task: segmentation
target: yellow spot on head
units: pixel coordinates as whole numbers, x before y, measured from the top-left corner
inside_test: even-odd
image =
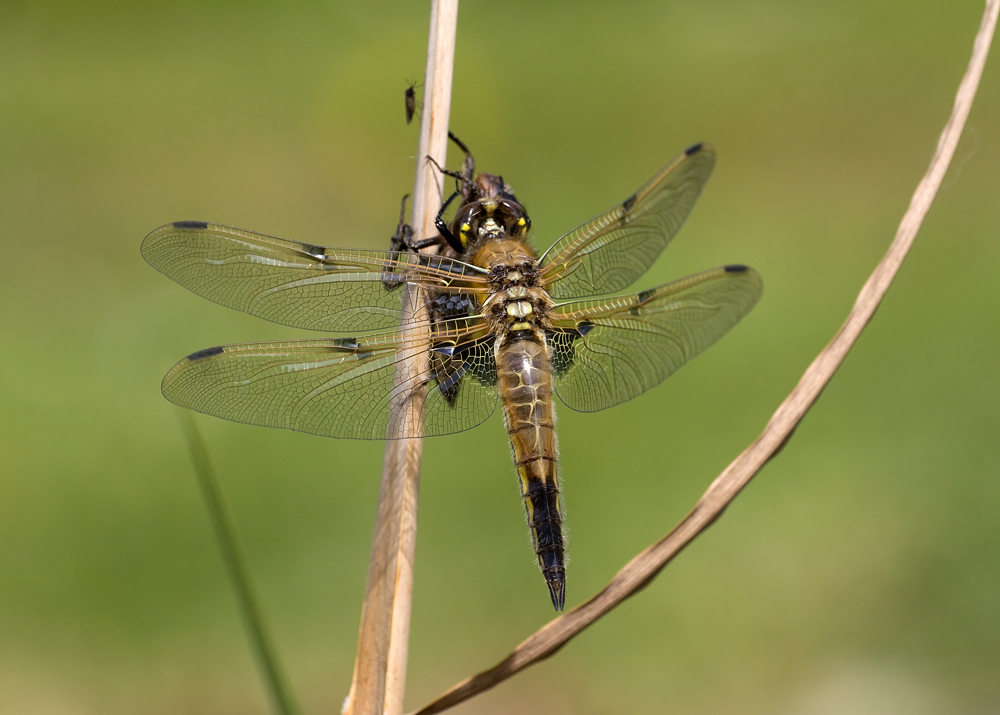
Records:
[[[526,225],[526,221],[524,217],[521,217],[518,222],[518,225],[523,227],[524,226]]]

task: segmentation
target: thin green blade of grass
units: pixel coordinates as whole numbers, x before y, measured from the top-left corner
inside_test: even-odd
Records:
[[[203,440],[192,415],[185,409],[180,414],[181,425],[196,474],[198,478],[217,540],[240,607],[241,614],[276,711],[280,715],[300,715],[301,711],[292,695],[267,630],[259,603],[251,586],[245,557],[236,537],[234,525],[225,505],[220,487]]]

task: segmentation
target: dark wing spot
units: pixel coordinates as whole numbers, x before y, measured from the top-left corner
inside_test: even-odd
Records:
[[[578,333],[580,337],[584,337],[592,330],[597,326],[589,321],[582,321],[577,324],[576,328]]]
[[[630,211],[637,199],[636,194],[633,194],[622,203],[622,207],[624,210],[626,212]]]
[[[651,289],[640,292],[637,296],[638,305],[632,307],[629,311],[631,315],[636,316],[640,315],[640,307],[652,297],[656,294],[655,289]]]
[[[302,244],[302,250],[314,257],[321,260],[326,256],[326,249],[325,247],[308,244]]]
[[[432,351],[445,356],[450,357],[454,354],[455,350],[454,345],[436,345],[432,347]]]
[[[691,146],[685,150],[685,155],[690,156],[696,153],[702,149],[704,143],[698,143]]]
[[[177,221],[172,224],[175,229],[190,229],[203,230],[208,228],[208,223],[201,221]]]
[[[746,265],[736,264],[733,264],[724,266],[724,271],[727,273],[744,273],[748,271],[748,267]]]
[[[363,361],[368,359],[372,357],[376,353],[369,351],[359,351],[355,354],[358,361]]]
[[[187,356],[187,360],[192,362],[220,354],[224,352],[224,348],[221,346],[217,346],[197,351]]]
[[[338,350],[356,350],[358,347],[358,342],[356,338],[350,337],[352,338],[344,338],[334,339],[331,343],[331,347]]]

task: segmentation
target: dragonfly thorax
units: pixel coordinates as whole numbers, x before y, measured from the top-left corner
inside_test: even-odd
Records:
[[[534,331],[546,327],[552,303],[541,279],[534,252],[525,244],[520,241],[508,239],[487,242],[475,255],[475,263],[489,270],[490,293],[483,303],[482,311],[491,324],[494,334],[503,340],[509,333],[529,330]]]

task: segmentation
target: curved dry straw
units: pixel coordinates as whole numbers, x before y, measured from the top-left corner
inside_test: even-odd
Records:
[[[941,135],[929,168],[917,188],[890,247],[862,289],[847,319],[830,342],[806,370],[796,387],[777,409],[759,437],[740,454],[712,483],[691,511],[671,532],[636,556],[622,568],[605,588],[582,605],[549,623],[527,639],[497,665],[457,684],[414,715],[430,715],[447,709],[491,688],[526,668],[554,654],[571,639],[627,598],[647,586],[677,554],[721,516],[726,507],[791,437],[796,427],[828,383],[874,313],[900,267],[937,193],[957,145],[976,93],[996,24],[1000,0],[987,0],[981,25],[976,37],[970,63],[959,87],[951,115]]]

